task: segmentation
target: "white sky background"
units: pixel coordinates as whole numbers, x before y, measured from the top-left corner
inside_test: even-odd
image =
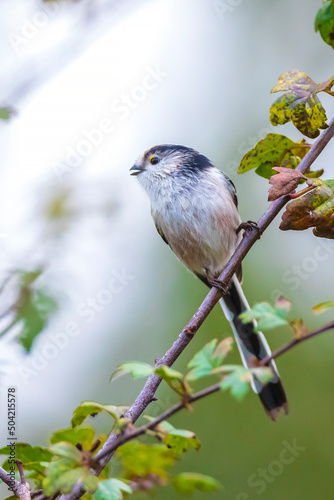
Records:
[[[192,146],[207,155],[221,167],[240,161],[245,141],[251,148],[260,138],[261,130],[270,127],[268,110],[274,98],[268,92],[282,72],[295,68],[305,71],[318,82],[331,77],[330,49],[312,32],[314,13],[318,3],[286,0],[268,4],[258,0],[244,2],[220,19],[211,2],[202,0],[160,0],[141,4],[119,17],[71,63],[15,105],[18,115],[8,123],[0,123],[2,160],[0,175],[0,244],[1,270],[15,266],[26,267],[41,260],[52,265],[47,274],[49,284],[63,296],[63,313],[49,327],[48,332],[62,331],[68,321],[77,320],[77,306],[104,288],[114,270],[125,270],[134,277],[127,288],[90,323],[82,322],[82,334],[70,341],[67,347],[25,386],[16,366],[30,366],[31,358],[24,356],[20,347],[2,341],[2,357],[12,361],[1,384],[1,390],[14,383],[19,389],[19,434],[21,440],[40,442],[57,426],[68,426],[72,409],[83,399],[100,399],[95,394],[98,386],[101,399],[107,399],[112,391],[106,381],[116,364],[136,357],[133,328],[144,307],[150,313],[152,292],[163,301],[165,289],[173,290],[173,274],[181,270],[158,239],[150,217],[148,201],[128,172],[139,153],[156,143],[178,143]],[[19,32],[25,17],[29,20],[41,7],[32,2],[16,0],[15,10],[11,1],[3,2],[1,55],[5,77],[4,97],[10,94],[9,76],[23,64],[28,72],[35,69],[26,63],[39,54],[47,54],[63,41],[80,5],[67,6],[17,54],[7,39],[8,32]],[[260,259],[270,267],[271,258],[276,258],[277,288],[284,288],[280,276],[288,267],[312,255],[319,242],[309,234],[279,234],[284,249],[278,255],[275,229],[249,258],[245,276],[252,277],[252,268]],[[56,191],[68,185],[75,189],[74,205],[79,204],[79,216],[67,236],[55,241],[46,232],[41,217],[43,203]],[[60,182],[55,170],[56,161],[63,163],[69,146],[76,150],[86,131],[95,130],[106,117],[113,123],[114,132],[103,135],[103,141]],[[266,182],[250,174],[240,177],[228,169],[238,189],[243,220],[257,219],[266,207]],[[305,283],[318,289],[317,297],[324,300],[332,298],[321,284],[333,269],[332,257]],[[165,75],[139,103],[138,96],[149,71],[159,68]],[[125,119],[110,106],[124,94],[132,94],[132,108]],[[326,166],[327,177],[334,177],[332,144],[317,164]],[[274,131],[297,139],[301,136],[289,125]],[[37,341],[34,352],[41,352],[50,341],[45,332]],[[106,217],[96,216],[96,206],[116,210]],[[328,95],[323,100],[330,118],[334,107]],[[166,260],[166,269],[171,271],[170,279],[161,283],[170,274],[158,265],[160,256]],[[151,351],[159,350],[159,338],[150,339]],[[281,18],[288,8],[290,17],[282,24],[271,21]],[[269,284],[259,299],[265,299],[274,286]],[[38,428],[32,426],[36,412],[39,407]],[[313,298],[302,297],[311,307]],[[301,17],[300,26],[293,20]],[[94,366],[93,376],[88,368]]]

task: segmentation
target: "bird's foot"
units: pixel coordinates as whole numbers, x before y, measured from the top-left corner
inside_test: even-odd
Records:
[[[245,233],[255,231],[257,232],[257,236],[259,240],[262,234],[262,230],[261,230],[256,222],[250,220],[246,222],[242,222],[239,226],[236,231],[237,235],[242,229],[243,231],[244,229]]]
[[[216,288],[224,295],[226,295],[228,293],[229,285],[228,285],[224,282],[218,279],[214,279],[210,278],[212,279],[208,279],[209,283],[212,287]]]

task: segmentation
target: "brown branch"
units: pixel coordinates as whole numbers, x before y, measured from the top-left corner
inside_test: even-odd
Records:
[[[16,491],[15,490],[20,483],[9,475],[1,466],[0,468],[0,479],[11,488],[13,488],[13,491]],[[14,484],[14,488],[13,486]]]
[[[23,466],[23,464],[21,460],[18,459],[16,460],[15,461],[19,471],[20,476],[21,484],[25,484],[26,483],[24,471]]]
[[[16,487],[15,493],[20,499],[21,500],[31,500],[30,489],[30,485],[27,483],[23,484],[21,482],[17,488]]]
[[[23,464],[21,460],[17,459],[15,461],[19,471],[21,483],[16,487],[15,493],[20,499],[21,500],[31,500],[30,489],[30,485],[26,481],[23,466]]]
[[[279,357],[290,350],[295,346],[303,342],[330,330],[334,328],[334,321],[317,330],[307,334],[300,338],[294,338],[291,342],[284,346],[265,358],[261,361],[261,365],[267,365],[270,361],[275,359]]]
[[[165,354],[156,364],[157,367],[163,365],[172,366],[173,364],[190,342],[198,330],[222,296],[222,292],[215,288],[212,288],[192,318],[179,335],[171,347]],[[239,266],[249,251],[258,239],[258,231],[254,230],[255,231],[247,232],[221,274],[219,280],[227,286]],[[133,424],[152,401],[157,390],[161,382],[160,378],[154,374],[148,378],[142,390],[132,405],[126,413],[125,417],[131,419]],[[334,135],[334,119],[332,119],[328,127],[320,136],[300,163],[297,170],[303,173],[312,165]],[[284,206],[290,199],[289,195],[280,198],[272,203],[258,222],[258,227],[262,234]],[[101,457],[99,473],[102,470],[112,457],[112,451],[117,441],[122,438],[118,435],[111,433],[108,438],[102,449],[96,456],[97,460]],[[84,489],[82,485],[78,483],[69,495],[62,496],[60,500],[78,500],[84,493]]]
[[[100,460],[109,454],[114,452],[118,448],[127,442],[140,436],[144,434],[148,430],[152,430],[160,423],[168,419],[172,416],[177,413],[188,405],[197,401],[207,396],[217,392],[221,389],[221,381],[193,394],[189,394],[187,397],[187,401],[181,401],[177,403],[168,409],[153,420],[132,431],[128,433],[123,434],[114,444],[112,448],[105,450],[100,451]]]
[[[31,499],[34,500],[47,500],[47,497],[43,494],[43,490],[41,489],[37,490],[36,490],[32,492],[31,493]],[[53,497],[49,498],[49,500],[52,500]]]
[[[21,482],[17,481],[14,477],[12,477],[0,466],[0,478],[13,492],[17,496],[22,500],[31,500],[30,490],[30,486],[25,480],[22,463],[21,461],[17,460],[16,462],[18,467],[21,479]]]

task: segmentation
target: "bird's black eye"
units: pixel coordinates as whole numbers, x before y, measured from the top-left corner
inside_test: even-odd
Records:
[[[160,160],[159,159],[159,158],[152,156],[154,157],[149,158],[151,159],[149,160],[152,165],[154,165],[158,164]]]

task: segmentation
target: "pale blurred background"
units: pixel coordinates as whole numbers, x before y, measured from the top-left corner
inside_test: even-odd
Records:
[[[319,83],[333,75],[333,52],[312,29],[321,0],[253,0],[236,2],[223,14],[218,12],[213,1],[195,0],[39,2],[34,0],[2,0],[0,104],[16,109],[11,121],[0,120],[1,142],[0,219],[0,270],[45,266],[41,281],[59,302],[59,309],[28,355],[13,339],[15,331],[1,339],[1,436],[6,439],[5,411],[7,386],[18,387],[18,440],[46,446],[50,432],[69,425],[73,409],[83,400],[95,400],[102,403],[131,404],[144,382],[125,378],[109,384],[109,376],[120,362],[138,360],[153,363],[171,344],[206,295],[206,288],[181,266],[157,234],[150,216],[148,199],[128,172],[140,152],[157,143],[175,143],[191,146],[211,158],[236,184],[242,218],[256,220],[266,210],[268,182],[251,172],[242,176],[235,174],[243,154],[269,132],[283,133],[298,141],[301,137],[291,124],[276,129],[269,124],[269,108],[276,96],[269,93],[281,72],[299,68]],[[222,481],[226,491],[211,495],[211,499],[299,498],[330,498],[333,470],[333,333],[328,333],[293,350],[277,362],[289,397],[291,414],[274,425],[266,416],[253,393],[239,404],[227,394],[218,394],[196,404],[195,412],[178,414],[172,421],[175,426],[194,430],[202,442],[202,450],[185,454],[173,471],[205,472]],[[244,261],[244,288],[250,304],[282,294],[293,302],[292,317],[303,317],[311,329],[332,320],[331,312],[315,317],[310,309],[318,302],[333,299],[334,242],[313,237],[312,232],[279,232],[279,217]],[[181,371],[194,353],[212,338],[230,335],[229,327],[217,307],[175,366]],[[247,481],[278,459],[286,441],[292,445],[295,440],[304,450],[276,477],[265,483],[265,495]],[[315,164],[325,168],[325,178],[334,178],[333,142]],[[174,395],[161,386],[157,406],[149,408],[152,415],[174,401]],[[290,339],[283,328],[267,334],[273,349]],[[334,113],[334,101],[326,94],[320,96],[330,119]],[[170,487],[157,489],[154,497],[163,500],[177,494]],[[77,324],[75,337],[63,332]],[[112,298],[105,290],[114,279]],[[109,432],[107,421],[95,422]],[[239,363],[236,351],[230,359]]]

